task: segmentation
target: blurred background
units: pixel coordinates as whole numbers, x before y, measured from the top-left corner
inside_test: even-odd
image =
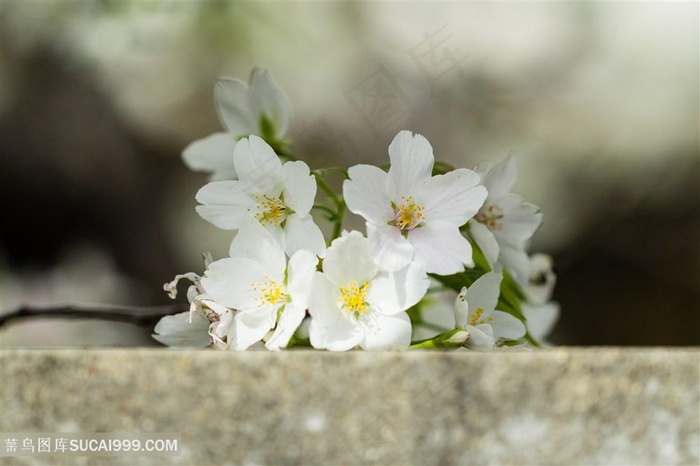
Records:
[[[34,2],[0,1],[0,192],[4,215],[0,237],[0,313],[22,306],[54,306],[67,303],[98,303],[146,306],[170,303],[161,286],[177,273],[202,270],[201,252],[225,256],[231,236],[196,216],[194,196],[207,177],[187,170],[179,156],[190,141],[221,130],[213,103],[212,88],[219,75],[247,79],[254,65],[268,68],[288,94],[294,110],[293,148],[312,167],[387,162],[387,145],[401,128],[424,134],[433,145],[436,157],[467,168],[486,158],[496,163],[512,152],[517,154],[520,174],[514,191],[541,207],[546,220],[534,239],[530,250],[553,255],[559,277],[554,297],[562,306],[561,318],[550,341],[568,345],[700,345],[700,229],[699,12],[697,3],[300,3],[152,2],[123,0]],[[115,323],[44,320],[13,324],[0,331],[3,346],[110,345],[151,345],[150,330]]]

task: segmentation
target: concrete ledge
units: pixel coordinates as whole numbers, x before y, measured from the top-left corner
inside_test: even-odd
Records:
[[[0,350],[0,430],[4,432],[153,432],[181,433],[181,457],[101,457],[1,458],[2,464],[441,464],[700,464],[700,351],[696,349],[564,349],[483,354],[467,352],[346,353],[340,354],[307,351],[242,353],[143,349],[113,350]]]

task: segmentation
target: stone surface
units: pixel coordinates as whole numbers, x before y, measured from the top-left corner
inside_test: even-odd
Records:
[[[5,350],[0,353],[0,432],[164,432],[181,434],[182,454],[178,457],[143,457],[1,458],[0,464],[398,464],[700,464],[700,352],[696,349],[560,349],[482,354],[467,352],[346,353],[340,354],[306,351],[242,353],[145,349],[113,350]]]

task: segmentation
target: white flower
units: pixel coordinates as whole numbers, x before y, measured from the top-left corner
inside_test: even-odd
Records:
[[[495,309],[500,293],[501,273],[490,272],[477,279],[469,288],[463,287],[454,303],[456,326],[469,331],[469,338],[465,344],[467,348],[479,351],[491,351],[500,340],[515,340],[525,335],[526,331],[524,324],[512,315]]]
[[[502,264],[521,286],[527,281],[529,269],[529,260],[526,251],[528,242],[542,222],[542,216],[539,212],[539,208],[532,204],[524,202],[520,197],[509,193],[517,178],[517,169],[514,155],[510,155],[503,161],[491,169],[489,162],[483,162],[475,169],[482,177],[482,181],[489,193],[486,201],[475,217],[469,221],[470,233],[492,266],[498,263]]]
[[[542,343],[551,332],[560,315],[560,307],[558,303],[550,301],[556,281],[556,276],[553,270],[553,262],[551,256],[544,254],[535,254],[530,257],[530,271],[528,283],[523,286],[523,291],[528,299],[521,304],[522,312],[526,319],[529,334]]]
[[[305,248],[322,257],[325,249],[325,241],[319,228],[315,223],[310,213],[317,190],[316,182],[307,165],[302,161],[287,162],[283,165],[276,154],[267,143],[257,136],[250,136],[239,141],[235,146],[233,158],[239,180],[211,182],[198,191],[196,198],[203,205],[197,206],[197,212],[205,219],[222,229],[238,229],[246,218],[253,217],[271,233],[289,256]]]
[[[372,252],[377,264],[384,270],[395,271],[403,269],[411,262],[416,262],[428,272],[447,275],[463,271],[464,265],[473,266],[471,244],[460,234],[459,227],[476,214],[486,198],[486,189],[479,185],[479,176],[469,169],[458,169],[443,175],[431,176],[434,160],[433,152],[429,142],[421,135],[414,135],[408,131],[401,131],[394,139],[389,147],[391,167],[387,173],[376,167],[367,165],[358,165],[349,169],[349,180],[344,181],[343,192],[349,210],[365,218]]]
[[[311,322],[309,330],[311,344],[316,348],[326,348],[332,351],[345,351],[358,345],[365,349],[406,349],[411,343],[411,324],[405,310],[415,304],[424,296],[429,284],[426,273],[413,263],[398,272],[380,272],[373,261],[368,240],[355,230],[333,241],[326,253],[323,265],[323,273],[317,273],[314,282],[314,291],[309,307]]]
[[[287,262],[284,252],[269,232],[256,221],[249,219],[241,227],[231,245],[229,258],[213,262],[200,282],[203,289],[212,300],[226,307],[237,310],[227,331],[227,343],[232,349],[243,350],[266,337],[270,331],[275,331],[266,340],[266,348],[275,350],[286,347],[291,337],[302,321],[305,315],[318,259],[308,250],[299,250]]]
[[[266,69],[255,68],[251,74],[250,85],[237,79],[223,78],[215,85],[215,97],[219,119],[228,132],[219,132],[193,142],[183,152],[183,159],[191,170],[211,172],[211,181],[237,178],[232,157],[234,145],[239,138],[255,134],[261,136],[272,145],[278,145],[287,131],[291,117],[291,106],[286,96]]]
[[[256,134],[268,139],[279,141],[287,132],[291,118],[291,106],[287,97],[284,92],[278,85],[267,70],[260,68],[254,68],[250,78],[250,86],[241,80],[230,78],[223,78],[218,81],[215,88],[215,98],[218,112],[221,122],[230,133],[237,137],[241,137]]]

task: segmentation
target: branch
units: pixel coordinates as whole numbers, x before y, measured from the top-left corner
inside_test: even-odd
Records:
[[[33,318],[53,318],[57,317],[73,319],[98,319],[117,322],[124,322],[144,327],[152,327],[164,316],[185,312],[189,309],[189,305],[179,304],[161,306],[147,307],[113,306],[99,305],[88,306],[70,305],[46,308],[23,307],[8,313],[0,314],[0,327],[13,320],[19,320]]]

